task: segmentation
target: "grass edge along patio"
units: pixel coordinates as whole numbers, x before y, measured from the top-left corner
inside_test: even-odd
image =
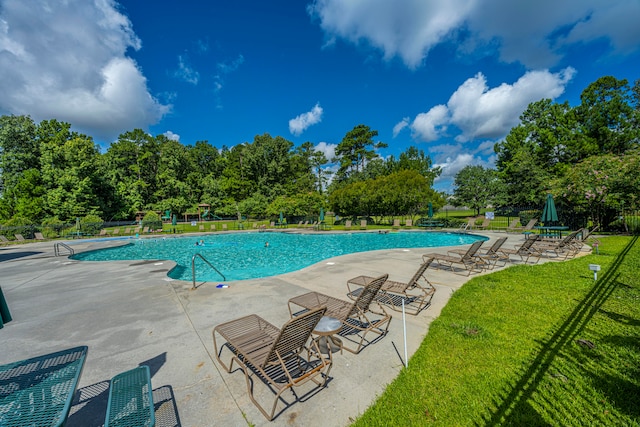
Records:
[[[602,240],[599,255],[592,254],[565,262],[528,266],[518,266],[472,279],[454,294],[438,318],[431,324],[428,334],[407,367],[369,409],[354,422],[353,426],[414,425],[583,425],[590,422],[599,425],[636,425],[640,417],[640,410],[637,404],[640,394],[640,348],[637,344],[640,338],[640,281],[636,274],[640,261],[640,244],[637,237],[609,237]],[[603,267],[596,282],[588,266],[595,263]]]

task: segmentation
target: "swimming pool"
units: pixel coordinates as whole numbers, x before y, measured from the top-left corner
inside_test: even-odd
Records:
[[[266,233],[249,232],[245,233],[213,234],[198,236],[143,238],[132,238],[129,244],[118,247],[96,250],[75,254],[71,258],[76,260],[97,261],[136,260],[174,260],[178,265],[168,273],[169,277],[180,280],[192,281],[191,259],[196,254],[200,254],[210,262],[229,280],[245,280],[276,275],[298,270],[331,257],[353,253],[384,249],[447,246],[470,244],[479,239],[487,240],[485,237],[465,234],[417,231],[413,232],[372,233],[318,233],[314,234],[270,232]],[[196,277],[198,281],[222,281],[221,276],[200,260],[196,259]],[[198,246],[201,239],[204,244]]]

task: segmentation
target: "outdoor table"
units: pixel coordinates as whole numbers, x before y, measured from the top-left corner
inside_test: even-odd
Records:
[[[319,222],[314,226],[314,230],[325,230],[329,229],[329,226],[324,222]]]
[[[321,230],[329,230],[332,228],[327,223],[323,221],[318,224],[318,229]]]
[[[53,353],[0,366],[0,426],[5,427],[37,426],[42,427],[55,427],[64,425],[69,413],[88,350],[87,346],[81,346]]]
[[[0,328],[3,328],[4,324],[10,322],[12,319],[9,309],[2,291],[2,289],[0,286]]]
[[[558,238],[562,238],[562,231],[566,231],[570,228],[567,226],[536,226],[533,228],[535,228],[541,231],[545,229],[544,234],[556,236]]]
[[[328,316],[323,316],[314,329],[312,333],[319,336],[315,339],[322,353],[327,354],[331,357],[332,353],[342,349],[342,341],[333,335],[337,334],[342,329],[342,322],[336,318]]]

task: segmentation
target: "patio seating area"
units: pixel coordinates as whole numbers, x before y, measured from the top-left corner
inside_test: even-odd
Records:
[[[455,249],[449,250],[446,254],[437,252],[430,252],[423,255],[423,260],[431,259],[438,265],[448,268],[455,273],[465,273],[469,275],[473,272],[481,272],[485,266],[485,264],[482,258],[475,256],[485,241],[479,240],[464,249]]]
[[[284,401],[282,395],[287,389],[301,386],[311,381],[317,386],[324,387],[333,361],[322,354],[315,340],[310,340],[311,334],[325,313],[327,308],[321,307],[289,320],[280,329],[255,314],[236,319],[216,326],[213,331],[213,339],[216,358],[228,373],[232,372],[234,361],[243,370],[247,385],[247,392],[251,400],[268,420],[273,420],[280,400]],[[271,389],[276,390],[274,402],[269,413],[255,398],[254,391],[263,379]],[[232,353],[230,361],[225,363],[220,356],[226,348]],[[217,336],[221,337],[225,340],[218,344]]]
[[[327,316],[340,320],[341,326],[337,333],[345,340],[355,344],[355,349],[347,346],[341,347],[355,354],[359,353],[364,347],[370,345],[376,340],[386,335],[388,331],[391,317],[376,301],[376,296],[389,275],[385,274],[369,282],[352,302],[333,297],[317,292],[310,292],[291,298],[288,302],[290,315],[293,317],[298,316],[306,310],[312,310],[323,307],[327,308]],[[375,340],[366,339],[368,332],[373,332],[376,336]]]
[[[413,277],[409,281],[405,282],[390,280],[385,281],[376,297],[378,302],[397,312],[402,312],[402,310],[411,315],[416,315],[426,308],[430,305],[436,290],[432,283],[427,279],[427,269],[433,260],[433,258],[428,258],[421,263]],[[359,297],[366,287],[377,278],[361,275],[347,280],[348,297],[354,300]]]

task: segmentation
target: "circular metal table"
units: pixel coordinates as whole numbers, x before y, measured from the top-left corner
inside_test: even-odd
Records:
[[[314,329],[313,334],[318,336],[315,339],[322,353],[331,355],[333,352],[342,351],[342,340],[334,335],[342,329],[342,323],[339,319],[327,316],[323,316]]]

